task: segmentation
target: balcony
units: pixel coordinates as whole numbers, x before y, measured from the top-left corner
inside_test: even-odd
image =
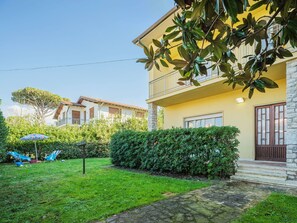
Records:
[[[213,90],[211,92],[218,91],[213,89],[215,84],[220,82],[221,83],[224,79],[218,76],[217,70],[212,71],[210,68],[207,75],[203,76],[199,76],[196,80],[200,82],[201,86],[199,87],[195,87],[189,83],[185,81],[185,85],[181,85],[177,84],[178,80],[181,76],[178,71],[173,71],[162,76],[149,82],[149,96],[148,103],[153,102],[160,102],[160,107],[163,104],[167,104],[166,102],[164,103],[164,99],[168,97],[170,100],[174,101],[174,95],[191,93],[187,91],[193,91],[198,88],[200,89],[204,89],[208,88]],[[234,53],[237,57],[240,63],[245,64],[248,60],[248,58],[243,58],[244,56],[249,55],[253,55],[256,46],[247,46],[243,45],[240,47],[235,49]],[[279,27],[277,26],[273,26],[270,32],[272,33],[278,31]],[[297,51],[297,49],[293,49],[290,45],[288,48],[293,53]],[[286,60],[277,60],[275,64],[283,63]],[[272,79],[278,79],[277,75]],[[205,96],[207,96],[206,93],[201,93]],[[292,58],[286,58],[287,61]],[[207,85],[214,85],[211,87]],[[226,91],[225,87],[223,91]],[[262,46],[264,47],[265,42]],[[216,85],[219,86],[223,89],[220,85]],[[190,97],[193,99],[195,97]],[[173,102],[168,103],[172,104]]]
[[[83,119],[74,118],[70,118],[66,119],[67,118],[59,120],[56,122],[56,126],[59,127],[66,125],[80,125],[85,123],[88,122]]]

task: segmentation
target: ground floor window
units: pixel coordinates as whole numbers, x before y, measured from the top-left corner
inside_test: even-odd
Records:
[[[218,114],[213,114],[200,116],[185,118],[184,124],[186,128],[195,128],[204,127],[219,126],[223,126],[223,114],[221,113],[216,113]]]

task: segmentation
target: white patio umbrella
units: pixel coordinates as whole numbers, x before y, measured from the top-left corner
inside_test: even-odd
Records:
[[[27,135],[21,138],[21,140],[26,141],[34,141],[35,146],[35,150],[36,160],[38,160],[37,150],[36,141],[39,140],[43,140],[49,138],[48,136],[40,134],[30,134],[28,135]]]

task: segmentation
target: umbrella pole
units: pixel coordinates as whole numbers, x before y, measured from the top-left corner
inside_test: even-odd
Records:
[[[35,143],[35,152],[36,158],[35,156],[37,162],[38,158],[37,151],[36,141],[34,141]]]

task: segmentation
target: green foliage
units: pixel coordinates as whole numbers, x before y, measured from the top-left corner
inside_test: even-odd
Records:
[[[148,132],[122,131],[113,135],[110,145],[112,163],[118,166],[160,172],[165,172],[207,176],[210,178],[220,177],[224,178],[234,174],[238,157],[238,152],[237,147],[239,142],[236,138],[239,133],[238,129],[234,127],[212,127],[210,128],[184,129],[177,129],[163,130]]]
[[[264,93],[266,88],[278,88],[277,84],[268,77],[262,77],[267,71],[269,66],[273,65],[277,58],[281,59],[293,56],[291,52],[285,47],[290,44],[294,49],[297,45],[297,0],[279,1],[281,0],[253,0],[251,7],[248,0],[175,0],[175,3],[180,7],[181,12],[176,14],[173,20],[174,26],[168,27],[161,40],[153,40],[154,47],[152,46],[148,47],[140,43],[143,47],[146,58],[139,59],[137,62],[145,63],[145,68],[151,70],[154,66],[159,70],[161,65],[167,67],[169,63],[173,65],[175,70],[178,70],[181,75],[178,83],[183,85],[185,80],[198,87],[200,85],[196,78],[207,74],[206,62],[211,62],[211,68],[218,71],[218,76],[228,79],[224,82],[234,88],[238,85],[242,86],[243,91],[249,89],[249,97],[251,98],[255,90]],[[254,54],[250,55],[243,55],[248,60],[243,65],[240,61],[244,58],[237,58],[235,51],[240,47],[246,45],[254,46]],[[268,14],[256,19],[254,10],[260,8],[268,10]],[[171,56],[171,49],[177,48],[180,58],[172,60]],[[239,15],[243,18],[239,22]],[[276,30],[272,27],[278,27]]]
[[[0,171],[1,175],[0,186],[1,190],[0,197],[0,204],[1,222],[11,223],[20,222],[69,222],[73,223],[90,222],[97,222],[110,216],[139,206],[143,206],[166,198],[165,193],[178,194],[209,186],[207,182],[184,180],[138,173],[107,167],[111,164],[109,159],[86,159],[86,175],[82,177],[82,164],[81,160],[71,160],[63,162],[43,163],[36,165],[26,165],[22,168],[17,168],[11,165],[0,165]]]
[[[53,110],[57,107],[62,100],[67,100],[69,99],[64,99],[57,95],[50,92],[34,88],[28,87],[26,87],[26,88],[18,90],[14,92],[12,92],[12,101],[22,104],[31,106],[35,111],[34,118],[35,116],[36,121],[40,123],[44,123],[44,119],[52,114]]]
[[[1,109],[0,112],[0,162],[5,156],[5,150],[7,139],[8,133],[8,129],[6,125],[5,120],[3,116]]]
[[[60,159],[72,159],[81,157],[81,151],[76,144],[83,140],[87,140],[87,157],[105,157],[109,156],[109,151],[108,147],[111,136],[118,131],[125,130],[134,130],[143,131],[147,130],[147,123],[146,119],[132,118],[122,123],[119,118],[111,122],[108,120],[104,119],[96,121],[81,127],[77,126],[67,126],[60,128],[54,126],[40,125],[30,121],[29,117],[26,118],[22,117],[9,117],[6,121],[9,128],[9,134],[7,140],[7,146],[6,151],[17,151],[29,155],[34,154],[34,142],[30,141],[21,141],[20,138],[28,134],[37,133],[49,136],[49,139],[37,142],[39,157],[44,157],[48,154],[57,149],[62,150],[62,152],[59,156]]]
[[[250,209],[240,217],[240,219],[233,222],[234,223],[269,223],[273,222],[278,223],[296,223],[297,215],[296,208],[297,200],[297,196],[291,196],[283,194],[278,194],[274,193],[266,199]]]

